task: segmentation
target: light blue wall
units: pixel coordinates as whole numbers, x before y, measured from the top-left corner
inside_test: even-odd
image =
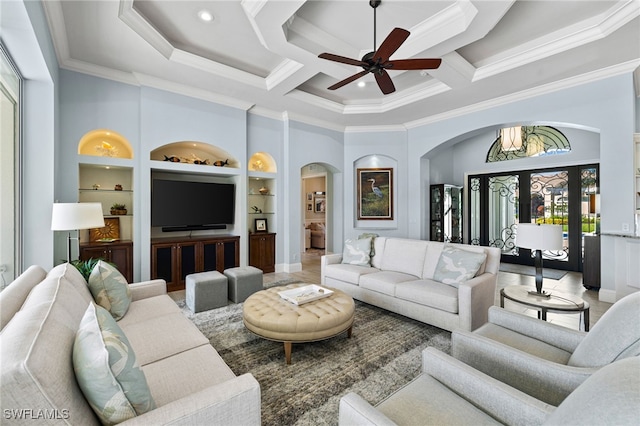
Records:
[[[300,262],[300,253],[304,250],[301,246],[301,236],[303,227],[302,202],[303,197],[301,185],[302,169],[305,165],[312,163],[320,163],[332,172],[327,182],[327,201],[328,211],[326,216],[328,232],[332,234],[327,237],[327,251],[341,251],[344,232],[345,221],[343,215],[342,205],[349,190],[345,189],[344,178],[344,156],[345,146],[343,133],[290,120],[285,135],[285,171],[278,176],[284,176],[284,183],[287,194],[285,201],[285,215],[284,220],[287,225],[287,229],[290,234],[285,241],[285,262],[295,264]]]
[[[58,66],[41,2],[12,1],[14,2],[2,2],[0,16],[2,28],[2,41],[24,79],[23,91],[21,181],[23,234],[21,240],[22,261],[13,272],[17,275],[32,264],[38,264],[45,268],[53,266],[53,255],[54,238],[50,229],[52,204],[55,198],[55,176],[57,133],[57,96]]]

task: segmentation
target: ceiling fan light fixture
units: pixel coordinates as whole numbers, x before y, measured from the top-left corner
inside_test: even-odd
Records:
[[[362,81],[361,81],[357,83],[358,87],[363,88],[366,86],[366,82]]]
[[[209,11],[205,9],[201,10],[200,10],[197,14],[200,20],[201,20],[204,22],[209,22],[213,21],[214,17],[212,13]]]

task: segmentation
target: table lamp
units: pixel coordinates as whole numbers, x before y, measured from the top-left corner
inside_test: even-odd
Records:
[[[79,247],[79,237],[71,237],[71,231],[76,230],[105,227],[102,211],[102,207],[101,203],[53,203],[51,230],[56,231],[68,231],[67,246],[67,261],[70,262],[71,258],[71,239],[78,240],[78,249]]]
[[[550,293],[542,291],[543,277],[543,273],[542,250],[563,250],[563,244],[562,225],[545,225],[526,223],[521,223],[517,225],[515,246],[530,249],[534,251],[536,274],[535,279],[536,291],[529,294],[541,297],[549,297]]]

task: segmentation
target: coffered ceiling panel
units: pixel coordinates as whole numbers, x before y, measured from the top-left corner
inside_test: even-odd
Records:
[[[374,10],[367,0],[227,0],[219,1],[143,0],[66,1],[50,0],[43,2],[60,64],[64,68],[125,82],[161,88],[275,116],[285,113],[292,118],[333,128],[410,126],[484,108],[502,100],[513,100],[609,76],[632,72],[640,65],[640,2],[636,0],[570,1],[516,0],[383,0],[375,11],[375,49],[396,26],[411,33],[390,59],[442,58],[441,66],[432,70],[388,71],[396,90],[384,96],[371,73],[334,91],[326,88],[363,70],[363,68],[317,58],[323,52],[359,60],[374,49]],[[204,10],[213,17],[209,22],[198,18]]]

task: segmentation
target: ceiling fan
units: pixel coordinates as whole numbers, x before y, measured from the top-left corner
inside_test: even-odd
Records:
[[[369,3],[374,10],[374,51],[365,54],[361,60],[353,59],[329,53],[323,53],[319,55],[319,58],[362,67],[364,70],[345,79],[329,87],[328,90],[335,90],[364,76],[369,73],[374,74],[377,84],[384,95],[389,94],[395,91],[395,87],[389,75],[386,70],[410,70],[437,69],[441,63],[441,59],[410,59],[390,60],[390,56],[400,47],[409,36],[410,32],[401,28],[394,28],[376,51],[376,10],[382,0],[370,0]]]

